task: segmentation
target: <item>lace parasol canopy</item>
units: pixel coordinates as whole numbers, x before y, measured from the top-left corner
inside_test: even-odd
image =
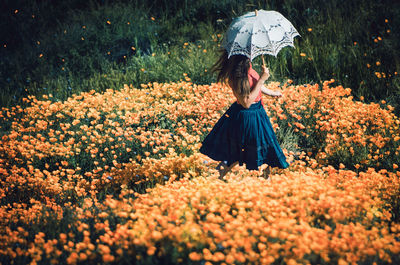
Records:
[[[276,57],[279,52],[283,47],[288,46],[294,47],[293,41],[295,37],[300,35],[294,27],[283,15],[276,11],[255,10],[257,11],[250,12],[233,20],[228,29],[224,37],[223,46],[228,53],[228,58],[233,55],[245,55],[252,60],[259,55],[266,54],[272,55]]]

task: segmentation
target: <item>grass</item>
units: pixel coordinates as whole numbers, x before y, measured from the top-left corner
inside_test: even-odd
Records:
[[[222,36],[233,17],[255,9],[275,9],[288,17],[302,36],[294,41],[296,48],[284,48],[276,58],[267,55],[267,63],[271,70],[272,80],[281,81],[289,78],[298,83],[316,83],[333,78],[343,85],[352,89],[355,97],[371,101],[385,100],[396,107],[399,114],[400,82],[398,73],[400,68],[398,51],[400,47],[398,5],[389,1],[354,1],[343,3],[335,0],[306,2],[301,0],[261,2],[257,1],[199,1],[177,0],[173,1],[132,2],[122,1],[90,1],[83,3],[72,1],[55,4],[50,1],[34,1],[24,6],[22,1],[6,2],[1,24],[4,42],[0,51],[1,62],[0,67],[0,105],[7,107],[19,104],[24,96],[51,94],[60,101],[67,99],[71,94],[89,90],[104,91],[109,88],[118,89],[126,83],[139,87],[141,83],[179,81],[186,72],[195,83],[204,84],[215,81],[214,76],[207,71],[215,60]],[[60,18],[52,22],[52,14]],[[255,62],[256,68],[259,63],[258,57]]]

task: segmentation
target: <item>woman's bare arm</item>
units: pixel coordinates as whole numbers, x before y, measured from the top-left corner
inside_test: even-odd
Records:
[[[266,85],[262,85],[261,90],[264,94],[271,96],[279,97],[282,96],[282,92],[278,90],[276,91],[269,89],[266,87],[264,86]]]

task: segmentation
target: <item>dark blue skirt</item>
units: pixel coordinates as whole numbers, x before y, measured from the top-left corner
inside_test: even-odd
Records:
[[[269,118],[260,100],[259,102],[251,105],[248,110],[236,102],[232,104],[229,108],[214,126],[202,143],[200,152],[217,161],[226,161],[229,166],[237,161],[242,165],[245,163],[248,170],[256,170],[263,164],[267,164],[272,167],[285,168],[289,166],[278,142]]]

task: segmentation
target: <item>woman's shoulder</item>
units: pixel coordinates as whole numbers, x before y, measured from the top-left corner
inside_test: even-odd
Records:
[[[250,63],[250,67],[248,72],[249,78],[250,76],[256,79],[259,79],[260,77],[258,73],[253,69],[251,64]]]

